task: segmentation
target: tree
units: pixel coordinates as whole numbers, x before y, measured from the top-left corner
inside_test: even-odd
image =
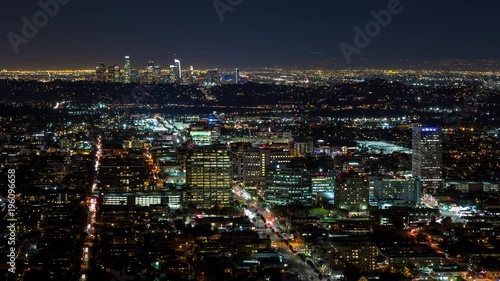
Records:
[[[308,211],[309,216],[314,217],[319,217],[321,218],[327,216],[329,213],[329,211],[325,209],[321,208],[314,208]]]

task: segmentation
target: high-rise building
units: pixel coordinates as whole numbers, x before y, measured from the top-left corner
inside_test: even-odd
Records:
[[[291,159],[290,152],[284,149],[268,148],[249,148],[251,149],[246,149],[240,154],[240,158],[238,161],[239,169],[243,182],[248,190],[251,192],[263,195],[265,186],[267,173],[271,165],[276,164],[281,164],[290,163]]]
[[[176,59],[174,60],[174,64],[176,68],[176,77],[178,80],[182,80],[182,71],[181,64],[180,60]]]
[[[327,172],[315,172],[312,176],[312,192],[313,196],[316,196],[321,193],[326,192],[334,192],[335,178],[331,173]]]
[[[304,206],[312,206],[312,188],[311,175],[305,166],[299,163],[289,163],[287,164],[275,164],[271,166],[266,176],[265,199],[266,203],[285,206],[294,204],[298,204]]]
[[[209,69],[208,71],[207,69],[207,73],[205,77],[205,81],[204,83],[209,86],[219,84],[220,80],[219,78],[218,80],[218,70],[216,69]]]
[[[108,82],[114,82],[115,70],[114,66],[108,66],[107,71],[107,78],[106,78]]]
[[[210,209],[216,206],[221,207],[227,207],[231,206],[233,200],[232,187],[232,168],[230,156],[225,146],[215,146],[209,146],[197,147],[194,151],[187,156],[186,163],[186,182],[188,189],[188,201],[200,208]]]
[[[154,61],[149,61],[146,72],[146,82],[149,83],[158,83],[160,82],[161,74],[161,68],[159,65],[155,65]]]
[[[107,71],[106,64],[102,62],[101,62],[97,68],[96,66],[96,73],[97,81],[103,82],[106,81],[106,69]]]
[[[305,156],[313,153],[314,151],[314,147],[312,139],[308,138],[304,138],[304,139],[299,141],[295,141],[293,145],[294,147],[294,155],[297,156]]]
[[[123,79],[124,83],[131,83],[131,69],[130,58],[129,56],[125,56],[124,71]]]
[[[409,177],[388,177],[376,176],[369,178],[371,184],[373,184],[373,195],[379,202],[378,206],[385,209],[384,205],[388,205],[391,206],[396,204],[399,205],[415,207],[420,203],[421,195],[421,182],[419,178]],[[395,202],[400,201],[401,203]]]
[[[120,66],[117,64],[113,66],[109,66],[107,69],[107,81],[110,82],[120,82],[120,78],[121,72]]]
[[[369,191],[369,183],[368,179],[364,176],[362,176],[353,170],[342,173],[336,176],[336,180],[335,184],[334,191],[335,206],[340,209],[344,209],[350,211],[366,211],[368,207]]]
[[[235,82],[236,84],[239,83],[240,70],[237,68],[235,70]]]
[[[114,67],[114,75],[113,82],[120,82],[121,70],[119,65],[117,63]]]
[[[413,126],[412,145],[412,173],[414,177],[419,177],[422,182],[422,189],[428,192],[434,193],[441,187],[442,181],[442,142],[440,129],[435,127],[431,127]]]
[[[143,192],[148,191],[148,172],[145,160],[141,155],[131,154],[125,155],[121,155],[118,153],[106,152],[101,162],[99,174],[99,186],[102,191],[107,192],[117,192],[121,193],[126,192]]]

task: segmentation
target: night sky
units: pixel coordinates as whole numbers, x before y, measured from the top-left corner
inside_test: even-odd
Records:
[[[220,20],[211,0],[70,0],[68,4],[60,6],[60,11],[26,44],[19,45],[19,53],[15,54],[7,35],[10,31],[22,36],[23,16],[31,20],[36,12],[41,10],[38,1],[18,0],[3,1],[1,12],[0,69],[29,69],[94,68],[99,61],[123,64],[124,55],[131,55],[133,68],[145,68],[148,60],[154,60],[163,66],[169,66],[175,53],[182,61],[184,66],[191,65],[198,69],[213,67],[254,67],[279,65],[307,67],[319,61],[335,58],[344,60],[339,44],[344,41],[353,45],[355,25],[363,28],[372,18],[369,11],[387,9],[388,0],[244,0],[230,12],[224,13],[224,21]],[[354,59],[365,58],[382,63],[407,59],[500,59],[500,35],[499,0],[400,0],[404,10],[393,18],[359,55],[353,55]],[[218,0],[223,3],[238,0]]]

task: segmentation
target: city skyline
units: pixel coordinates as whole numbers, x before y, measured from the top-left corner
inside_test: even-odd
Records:
[[[98,3],[59,0],[57,8],[44,8],[52,0],[41,0],[39,4],[7,3],[2,16],[4,23],[0,29],[6,35],[0,45],[2,69],[90,69],[98,61],[116,61],[116,54],[130,55],[137,62],[146,62],[152,59],[166,66],[173,54],[180,54],[184,65],[196,65],[202,68],[217,67],[221,68],[248,67],[290,66],[302,68],[318,65],[328,68],[367,66],[387,67],[391,65],[406,65],[408,60],[422,63],[444,59],[487,60],[500,60],[496,50],[500,42],[489,31],[498,25],[493,14],[499,4],[485,1],[479,5],[470,1],[441,1],[437,3],[422,1],[354,1],[347,3],[329,3],[325,1],[315,1],[305,6],[298,1],[275,1],[271,3],[260,1],[230,1],[220,0],[199,3],[195,1],[180,2],[176,1],[164,2],[152,1],[146,5],[138,5],[128,1]],[[355,45],[356,27],[363,31],[374,21],[380,22],[379,28],[372,26],[368,44]],[[353,54],[350,64],[340,46],[344,42],[360,51]],[[392,4],[398,3],[389,19],[383,12]],[[23,31],[26,21],[35,26],[36,32],[28,32],[29,28]],[[90,18],[103,20],[86,20]]]

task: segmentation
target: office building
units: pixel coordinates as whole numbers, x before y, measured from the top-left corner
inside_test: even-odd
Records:
[[[304,206],[312,206],[312,189],[311,174],[303,164],[299,163],[289,163],[285,164],[275,164],[271,166],[266,176],[265,199],[266,203],[284,206],[297,204]]]
[[[293,145],[294,145],[294,155],[299,157],[309,155],[313,153],[314,151],[313,141],[311,140],[306,139],[299,141],[295,141]]]
[[[211,69],[207,70],[207,73],[205,77],[205,85],[210,86],[214,85],[219,84],[220,80],[218,76],[218,70],[216,69]]]
[[[442,142],[440,129],[435,127],[427,127],[415,126],[413,127],[412,142],[412,173],[414,177],[420,177],[422,182],[422,189],[426,192],[434,193],[441,187],[442,181]]]
[[[174,63],[176,70],[176,79],[178,80],[182,80],[182,71],[181,64],[180,60],[176,59],[175,58]]]
[[[238,162],[239,167],[238,171],[245,186],[250,192],[260,194],[262,197],[266,181],[266,175],[271,165],[278,164],[283,164],[290,163],[291,159],[290,153],[288,150],[273,148],[249,148],[251,149],[246,149],[240,154],[240,158]]]
[[[368,238],[364,236],[359,237],[340,237],[335,239],[332,243],[334,253],[332,262],[335,266],[340,267],[345,266],[346,263],[351,264],[362,270],[377,270],[377,260],[378,250],[376,245],[374,242],[370,242]]]
[[[368,207],[369,189],[369,184],[368,179],[364,176],[362,176],[355,171],[351,169],[350,171],[342,173],[336,176],[335,189],[334,187],[335,200],[335,204],[337,208],[346,210],[354,212],[361,212],[366,211]]]
[[[105,82],[107,79],[106,72],[107,68],[105,63],[101,62],[97,68],[96,66],[96,73],[97,81],[101,82]]]
[[[312,174],[312,190],[313,196],[315,196],[320,193],[329,192],[334,193],[335,177],[329,172],[316,172]]]
[[[231,206],[233,200],[232,187],[232,168],[230,156],[225,146],[217,146],[203,146],[195,148],[187,157],[186,162],[186,182],[188,189],[188,202],[200,208],[210,209],[216,206],[221,207],[227,207]]]
[[[373,196],[378,200],[380,208],[385,208],[394,205],[415,207],[420,203],[421,195],[421,186],[422,182],[418,178],[410,177],[396,177],[388,176],[386,177],[378,176],[368,178],[373,186]]]
[[[146,82],[149,83],[159,83],[161,78],[161,66],[157,65],[155,65],[154,61],[149,61],[146,71]]]
[[[123,78],[123,82],[126,83],[131,83],[131,69],[130,58],[129,56],[125,56],[124,71]]]

